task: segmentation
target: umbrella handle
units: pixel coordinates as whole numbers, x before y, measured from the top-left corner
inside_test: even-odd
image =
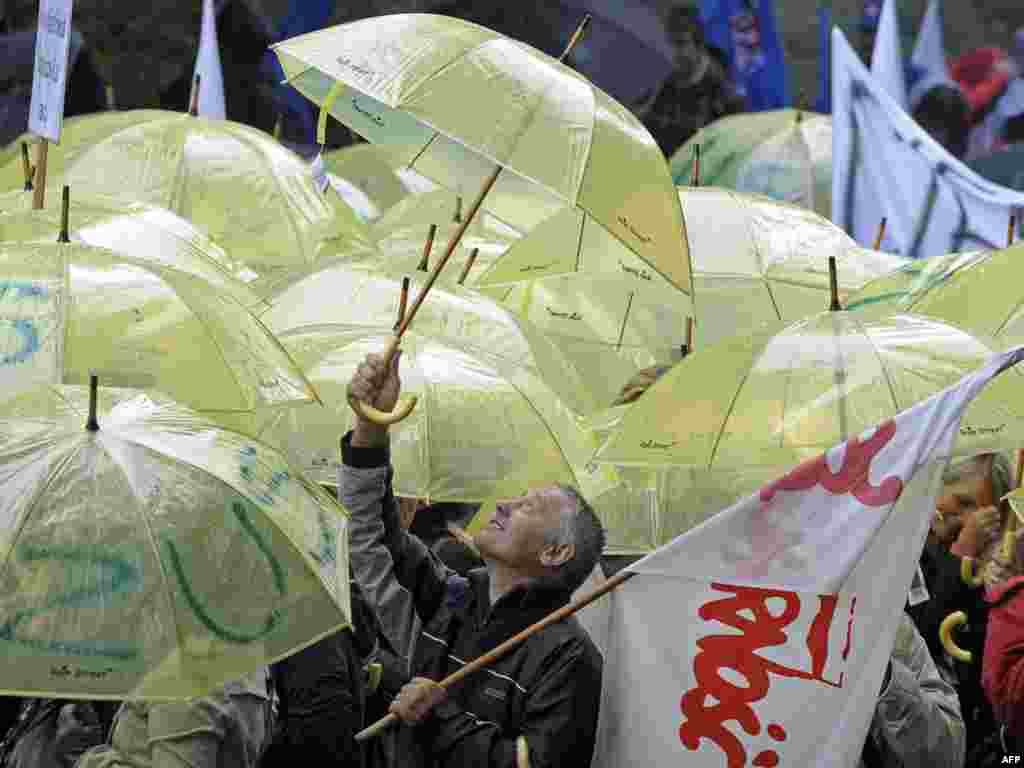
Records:
[[[967,623],[967,615],[962,611],[956,611],[945,618],[939,627],[939,637],[944,649],[954,658],[962,662],[969,664],[973,662],[973,654],[959,647],[955,642],[952,636],[953,631]]]
[[[353,410],[362,418],[380,426],[389,426],[400,422],[409,416],[416,407],[418,399],[415,395],[400,401],[392,412],[386,412],[360,401],[353,397],[349,397],[348,401]],[[392,337],[384,353],[385,365],[389,365],[397,350],[400,338],[396,335]]]
[[[961,565],[960,572],[962,581],[967,585],[971,587],[978,587],[984,584],[983,578],[979,574],[975,574],[975,558],[965,557],[961,561]]]

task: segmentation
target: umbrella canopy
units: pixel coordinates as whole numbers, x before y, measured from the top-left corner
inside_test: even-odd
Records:
[[[431,225],[437,227],[432,253],[431,266],[435,263],[452,234],[460,225],[468,207],[458,196],[444,189],[408,197],[397,204],[374,223],[371,233],[388,267],[392,269],[413,270],[419,265]],[[455,265],[464,264],[473,250],[479,250],[471,275],[475,277],[486,270],[522,237],[521,233],[482,209],[474,218],[465,232],[453,257],[451,272],[444,272],[449,276],[455,275]]]
[[[384,148],[366,143],[359,143],[325,153],[323,158],[326,171],[339,179],[347,182],[361,192],[378,212],[370,219],[376,219],[385,211],[413,192],[404,182],[398,172],[401,161],[393,156]]]
[[[658,380],[632,407],[621,426],[597,454],[596,461],[635,466],[682,466],[707,470],[774,469],[778,473],[880,424],[950,385],[985,363],[993,353],[992,347],[957,327],[916,315],[894,315],[874,322],[852,312],[827,312],[792,324],[778,332],[758,331],[697,350]],[[1020,373],[1013,373],[991,383],[965,411],[956,451],[966,455],[1016,448],[1021,442],[1024,412],[1015,394],[1021,386]]]
[[[6,695],[51,697],[170,700],[192,698],[304,647],[350,623],[346,527],[344,511],[272,449],[252,439],[221,429],[164,397],[112,390],[99,391],[99,431],[87,431],[88,390],[80,387],[41,387],[0,403],[0,602],[1,692]]]
[[[431,290],[430,301],[424,302],[415,325],[416,332],[433,339],[450,340],[471,351],[485,353],[507,363],[537,370],[545,382],[573,412],[585,415],[598,410],[598,402],[580,374],[542,333],[491,300],[473,291],[450,284],[438,283]],[[261,314],[262,321],[277,335],[308,326],[335,325],[375,333],[392,328],[397,318],[403,278],[401,273],[380,272],[365,265],[338,265],[312,274],[272,297],[270,308]],[[410,282],[410,302],[426,281],[426,276],[419,272]]]
[[[876,317],[895,312],[918,312],[912,307],[933,288],[943,285],[958,271],[988,257],[988,251],[973,251],[964,253],[945,254],[921,260],[909,260],[898,268],[867,283],[861,289],[850,296],[843,308]]]
[[[396,494],[438,501],[474,501],[519,494],[523,488],[558,482],[579,484],[576,471],[588,461],[597,445],[578,428],[575,417],[529,361],[512,363],[452,339],[434,338],[412,331],[403,337],[401,371],[403,393],[418,395],[420,404],[410,417],[391,429],[391,449]],[[270,444],[279,445],[310,478],[333,486],[337,481],[338,439],[356,423],[346,400],[347,384],[367,354],[379,350],[390,334],[390,325],[374,330],[337,324],[297,327],[278,335],[321,394],[327,407],[276,409],[253,433]]]
[[[905,261],[900,257],[861,248],[847,235],[829,221],[801,207],[783,203],[762,196],[743,194],[720,188],[679,187],[679,195],[686,219],[694,270],[699,316],[695,331],[698,347],[713,343],[720,339],[744,333],[771,321],[796,321],[829,308],[829,256],[836,257],[838,285],[841,300],[874,278],[891,271]]]
[[[397,14],[370,18],[294,38],[273,47],[292,86],[373,143],[393,148],[411,168],[473,201],[497,163],[506,169],[487,197],[488,210],[515,228],[527,231],[567,207],[576,208],[623,243],[682,291],[691,291],[683,222],[664,160],[653,138],[634,115],[573,70],[531,47],[469,22],[433,14]]]
[[[61,177],[66,165],[72,162],[94,144],[123,129],[156,119],[179,116],[181,114],[162,110],[139,110],[97,112],[64,119],[60,144],[52,144],[47,150],[47,166],[48,186],[52,185],[52,180]],[[20,143],[29,143],[31,163],[36,163],[35,145],[40,141],[34,134],[27,133],[20,136],[0,151],[0,191],[22,189],[25,181]]]
[[[700,145],[700,184],[763,194],[778,200],[799,204],[825,217],[831,217],[832,151],[832,124],[830,116],[804,112],[798,123],[796,110],[787,109],[726,116],[703,128],[673,154],[670,163],[675,184],[693,185],[695,145]]]
[[[113,385],[162,390],[191,407],[206,411],[251,411],[256,407],[316,399],[315,392],[271,333],[231,295],[190,272],[82,244],[36,243],[0,243],[0,371],[5,395],[41,382],[82,384],[94,370]]]
[[[912,294],[899,302],[907,305],[909,311],[956,324],[972,333],[995,340],[999,345],[1007,348],[1024,343],[1024,293],[1019,284],[1020,263],[1024,255],[1024,242],[1006,249],[973,255],[964,254],[948,267],[941,280],[937,279],[916,295]]]
[[[226,250],[242,267],[235,273],[261,297],[282,274],[314,264],[330,239],[365,239],[368,233],[356,214],[336,195],[319,193],[309,167],[303,160],[257,129],[228,121],[178,115],[164,119],[154,120],[118,132],[92,146],[66,167],[65,182],[74,189],[162,206],[187,219]]]
[[[109,249],[117,253],[189,273],[230,294],[246,307],[258,306],[262,301],[234,276],[243,266],[231,260],[226,252],[187,221],[166,209],[141,203],[129,203],[112,197],[93,195],[82,197],[76,195],[69,209],[69,234],[72,241]],[[61,223],[61,202],[57,195],[47,195],[45,208],[37,210],[32,208],[32,195],[22,192],[0,193],[0,241],[56,241]]]

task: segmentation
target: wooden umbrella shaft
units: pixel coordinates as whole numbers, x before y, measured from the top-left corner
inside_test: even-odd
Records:
[[[880,225],[873,248],[875,250],[879,250],[880,247],[884,238],[887,222],[887,218],[882,218]]]
[[[505,641],[486,654],[467,664],[438,683],[441,687],[450,688],[468,676],[488,666],[543,629],[572,615],[636,575],[633,571],[621,571],[603,584],[577,600],[559,609]],[[360,743],[374,736],[398,722],[398,717],[392,713],[355,735],[355,740]]]
[[[42,139],[38,145],[38,151],[34,181],[33,200],[33,209],[38,210],[44,208],[46,183],[48,149],[49,143],[46,139]]]

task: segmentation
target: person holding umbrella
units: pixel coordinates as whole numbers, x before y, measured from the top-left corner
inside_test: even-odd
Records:
[[[388,429],[359,416],[355,428],[341,439],[342,467],[339,472],[339,497],[351,514],[351,553],[383,547],[391,557],[376,559],[387,564],[374,578],[391,581],[391,592],[408,593],[423,628],[412,640],[412,680],[403,686],[389,708],[406,725],[396,736],[403,765],[461,766],[465,765],[514,766],[589,765],[594,750],[602,676],[602,657],[575,618],[550,625],[488,668],[449,691],[435,682],[566,604],[597,565],[604,544],[604,530],[589,504],[569,485],[538,488],[517,499],[499,501],[491,522],[473,540],[486,565],[462,578],[442,565],[420,540],[401,529],[397,502],[392,494]],[[394,408],[400,394],[399,353],[389,366],[380,355],[368,354],[349,384],[349,397],[385,410]],[[404,602],[400,598],[375,607],[379,613]]]

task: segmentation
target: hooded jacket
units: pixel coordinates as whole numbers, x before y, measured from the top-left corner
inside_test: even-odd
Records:
[[[988,624],[982,661],[982,684],[992,706],[996,719],[1006,727],[1008,736],[1019,744],[1024,742],[1024,593],[1024,576],[1018,576],[991,588],[987,597],[991,604],[988,616]]]
[[[536,585],[506,593],[492,607],[486,569],[473,570],[464,578],[445,567],[419,539],[402,530],[392,488],[389,448],[353,448],[350,433],[342,441],[343,465],[339,473],[339,497],[351,514],[350,552],[357,581],[378,613],[382,626],[411,656],[411,675],[440,680],[570,601],[572,593],[561,588]],[[543,629],[493,664],[450,689],[448,699],[415,728],[398,728],[400,760],[403,766],[523,768],[590,765],[596,734],[603,662],[595,645],[573,617]],[[409,605],[414,609],[417,621],[411,621]]]

